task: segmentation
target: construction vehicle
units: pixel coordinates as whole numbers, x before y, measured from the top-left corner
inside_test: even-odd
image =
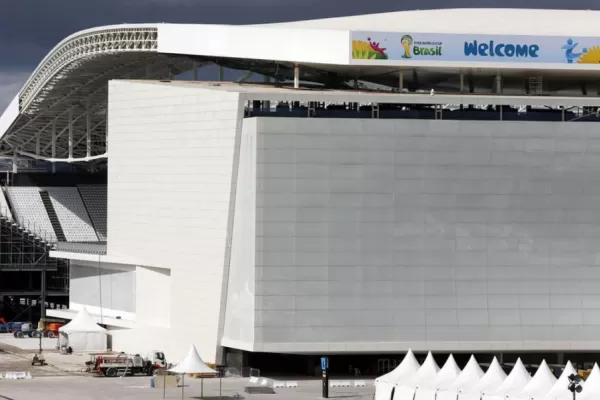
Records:
[[[33,324],[28,322],[15,327],[13,334],[14,338],[34,337],[34,332],[38,332],[37,331],[33,329]]]
[[[152,351],[149,357],[143,357],[138,354],[132,356],[122,353],[115,355],[91,355],[92,359],[86,363],[90,372],[94,372],[99,375],[108,377],[125,376],[132,376],[138,374],[143,374],[148,376],[152,376],[156,370],[167,367],[165,356],[163,352],[159,351]]]

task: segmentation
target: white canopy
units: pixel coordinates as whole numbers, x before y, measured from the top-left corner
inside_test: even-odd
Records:
[[[457,378],[461,372],[461,370],[456,363],[454,358],[451,353],[444,365],[439,371],[434,382],[434,388],[439,389],[445,389],[451,386],[451,385]]]
[[[557,381],[556,377],[552,373],[546,361],[543,360],[533,377],[525,387],[521,393],[521,397],[542,397],[547,394]]]
[[[79,312],[69,323],[59,328],[59,331],[67,334],[74,333],[90,333],[105,332],[107,330],[98,325],[88,312],[84,306]]]
[[[569,381],[568,377],[573,374],[577,374],[577,372],[570,361],[567,361],[564,369],[559,378],[555,383],[551,389],[546,395],[545,398],[549,400],[560,399],[572,399],[572,393],[568,389]]]
[[[500,365],[496,357],[494,358],[488,369],[482,379],[476,384],[474,389],[478,390],[482,393],[492,393],[496,391],[503,383],[507,378],[506,374]]]
[[[69,323],[59,328],[61,344],[71,347],[73,351],[77,352],[82,351],[106,351],[107,347],[107,334],[106,330],[97,324],[88,312],[84,307]]]
[[[600,398],[600,369],[596,363],[593,368],[590,374],[583,387],[582,393],[577,396],[577,400],[589,400],[596,399]]]
[[[390,400],[394,386],[397,384],[402,384],[410,379],[418,370],[420,366],[411,349],[409,349],[401,363],[392,371],[376,379],[375,384],[375,400]]]
[[[520,358],[519,358],[510,373],[501,385],[497,388],[496,393],[497,395],[508,396],[518,396],[523,390],[531,380],[531,376],[527,371]]]
[[[440,369],[435,361],[431,352],[429,352],[425,360],[417,372],[410,380],[407,384],[408,386],[417,387],[429,384],[434,381]]]
[[[415,356],[411,349],[409,349],[401,363],[392,371],[382,376],[377,378],[375,381],[376,384],[380,382],[394,383],[398,383],[413,376],[418,370],[420,366]]]
[[[484,373],[473,354],[465,367],[455,380],[449,387],[449,389],[454,389],[458,391],[469,391],[475,387],[481,380],[484,375]]]
[[[196,349],[194,345],[192,345],[185,359],[180,363],[168,371],[181,374],[204,373],[216,373],[216,371],[208,366],[201,358]]]

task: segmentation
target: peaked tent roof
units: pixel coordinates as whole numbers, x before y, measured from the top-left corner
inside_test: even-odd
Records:
[[[543,360],[533,377],[525,387],[521,393],[522,395],[530,397],[540,397],[546,395],[553,387],[557,380],[555,376],[552,373],[546,361],[547,360]]]
[[[461,370],[456,363],[454,358],[451,353],[443,366],[439,371],[433,383],[436,389],[446,389],[454,382],[461,372]]]
[[[600,368],[596,362],[588,378],[585,382],[582,393],[576,397],[581,400],[588,399],[596,399],[600,397]]]
[[[560,376],[551,389],[546,395],[546,397],[555,398],[568,396],[572,396],[572,393],[568,389],[569,381],[568,377],[572,374],[578,374],[569,359],[566,364],[564,369]]]
[[[457,391],[468,391],[475,387],[481,380],[484,375],[484,373],[480,367],[474,355],[472,355],[469,360],[466,366],[454,381],[448,388],[459,390]]]
[[[84,306],[79,312],[69,323],[59,328],[59,331],[67,334],[74,333],[105,333],[106,329],[103,328],[97,324],[93,318],[88,312]]]
[[[492,393],[498,389],[508,377],[500,365],[496,357],[494,358],[488,369],[482,379],[475,385],[475,389],[478,389],[482,392],[487,393]]]
[[[431,352],[429,352],[425,360],[417,372],[410,380],[407,384],[418,387],[418,386],[425,385],[435,380],[439,370],[439,367],[435,361]]]
[[[527,371],[522,362],[520,357],[515,364],[512,370],[502,384],[497,388],[496,393],[500,395],[519,395],[531,380],[532,379],[530,375]]]
[[[182,374],[201,373],[216,373],[216,371],[209,367],[201,358],[196,349],[194,345],[192,345],[185,359],[180,363],[168,371]]]
[[[409,379],[417,372],[420,366],[411,349],[409,349],[401,363],[392,371],[376,379],[375,382],[402,383],[404,380]]]

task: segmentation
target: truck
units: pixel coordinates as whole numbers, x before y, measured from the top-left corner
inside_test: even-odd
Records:
[[[86,363],[90,372],[94,372],[99,375],[108,377],[125,376],[132,376],[138,374],[152,376],[156,370],[167,367],[165,356],[162,351],[152,351],[146,358],[138,354],[130,355],[123,353],[116,355],[92,355],[92,359]]]

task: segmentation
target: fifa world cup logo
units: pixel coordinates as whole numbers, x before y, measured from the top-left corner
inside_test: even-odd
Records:
[[[412,58],[412,54],[411,53],[413,42],[413,38],[409,35],[404,35],[401,39],[401,44],[403,48],[405,54],[401,57],[403,58]]]

